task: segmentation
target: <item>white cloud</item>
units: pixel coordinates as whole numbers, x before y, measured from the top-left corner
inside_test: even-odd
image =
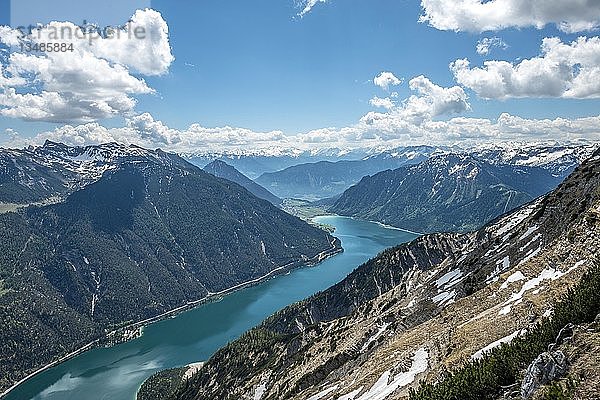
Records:
[[[154,10],[149,9],[145,10],[139,10],[131,17],[131,22],[121,34],[109,40],[103,39],[96,40],[90,50],[97,56],[122,65],[126,65],[145,75],[160,75],[166,73],[174,58],[171,52],[168,26],[160,13]],[[137,29],[143,29],[143,39],[138,38],[130,39],[131,34]]]
[[[311,11],[313,7],[322,2],[323,3],[327,2],[329,0],[297,0],[295,3],[303,9],[298,13],[298,16],[303,17]]]
[[[486,37],[479,40],[476,46],[476,52],[481,55],[485,55],[489,54],[492,48],[499,48],[504,50],[508,48],[508,46],[501,38],[495,37],[490,38]]]
[[[468,60],[464,59],[453,62],[450,67],[458,83],[476,92],[480,97],[490,99],[502,99],[514,97],[551,97],[574,98],[600,98],[600,38],[596,37],[589,38],[581,37],[570,44],[563,43],[557,38],[547,38],[542,41],[541,56],[523,60],[516,64],[504,61],[486,61],[483,68],[477,67],[471,68]]]
[[[420,18],[420,22],[426,22],[439,30],[468,31],[474,32],[495,31],[510,28],[517,28],[534,27],[540,29],[549,24],[556,24],[561,30],[571,33],[597,29],[600,25],[600,2],[593,0],[494,0],[489,1],[479,0],[422,0],[421,3],[424,13]]]
[[[375,85],[385,90],[388,90],[390,86],[396,86],[401,84],[402,80],[396,77],[393,73],[389,72],[382,72],[376,77],[375,77],[373,81]]]
[[[102,37],[96,32],[83,34],[79,27],[69,22],[53,22],[34,31],[25,39],[33,44],[51,42],[72,45],[73,51],[30,53],[12,52],[5,66],[0,66],[0,115],[28,120],[59,122],[86,122],[132,113],[136,103],[134,95],[155,93],[142,78],[133,75],[131,70],[148,75],[159,75],[165,73],[173,60],[168,39],[168,26],[158,12],[150,9],[136,12],[125,29],[118,32],[113,32],[113,37]],[[14,46],[15,31],[4,26],[0,31],[0,42]]]
[[[419,76],[410,80],[409,87],[419,94],[410,96],[404,103],[401,109],[401,113],[410,118],[417,121],[421,121],[447,114],[461,113],[470,109],[468,101],[468,97],[462,88],[458,86],[447,88],[441,87],[432,83],[429,79],[423,76]]]
[[[382,108],[391,109],[395,107],[395,105],[391,98],[380,98],[376,96],[370,100],[370,104],[375,107],[380,107]]]
[[[100,144],[98,143],[115,142],[137,145],[148,148],[161,148],[181,152],[204,150],[218,151],[225,149],[258,148],[271,148],[276,144],[280,146],[286,146],[287,139],[281,131],[257,132],[242,128],[225,127],[207,128],[197,124],[193,124],[183,131],[169,127],[161,121],[157,120],[149,113],[144,113],[126,118],[125,126],[117,128],[106,128],[96,122],[78,125],[65,125],[50,131],[41,133],[31,140],[29,144],[41,144],[46,140],[50,140],[75,145]]]
[[[39,133],[34,139],[25,139],[11,130],[5,132],[4,144],[13,147],[41,144],[47,139],[74,145],[83,145],[116,142],[138,145],[147,148],[160,148],[170,151],[187,153],[196,152],[252,152],[262,154],[273,154],[332,147],[349,149],[374,147],[383,148],[414,144],[470,144],[484,141],[488,142],[514,140],[555,140],[564,141],[582,139],[600,141],[600,116],[571,119],[560,118],[552,119],[528,119],[504,113],[495,119],[456,117],[445,121],[425,120],[418,125],[398,112],[383,113],[369,113],[354,125],[341,128],[323,128],[296,135],[284,135],[281,131],[258,132],[243,128],[227,127],[208,128],[194,123],[184,130],[171,128],[146,113],[128,118],[124,127],[108,128],[96,123],[77,125],[65,125],[48,132]]]

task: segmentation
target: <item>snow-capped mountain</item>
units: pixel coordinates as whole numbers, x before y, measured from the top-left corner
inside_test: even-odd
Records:
[[[127,162],[147,162],[168,165],[185,162],[175,155],[158,150],[147,150],[133,145],[129,146],[115,143],[109,143],[95,146],[75,147],[48,141],[43,146],[20,149],[0,149],[0,202],[22,204],[58,199],[80,188],[101,178],[105,172],[116,169],[120,165]]]
[[[544,168],[550,170],[557,176],[566,176],[578,165],[590,156],[599,146],[595,144],[572,144],[546,143],[498,143],[500,144],[488,145],[483,144],[466,151],[473,156],[495,164],[505,164],[523,166],[535,166]]]
[[[556,176],[550,171],[541,167],[521,166],[501,163],[493,164],[464,153],[443,153],[432,157],[416,165],[381,172],[372,176],[365,177],[356,185],[346,190],[330,209],[337,214],[373,220],[401,228],[419,232],[466,231],[476,229],[498,216],[555,188],[562,180],[562,176]]]
[[[578,324],[598,321],[600,267],[596,267],[600,250],[600,151],[579,167],[553,192],[501,217],[472,233],[425,235],[410,243],[387,250],[358,268],[340,283],[299,303],[289,306],[217,353],[169,398],[191,399],[246,398],[264,400],[277,398],[347,400],[388,399],[408,399],[410,389],[418,389],[420,381],[432,383],[410,397],[419,399],[488,398],[521,398],[521,393],[533,393],[553,378],[539,375],[555,368],[563,359],[578,369],[561,371],[577,383],[577,390],[588,395],[576,398],[597,399],[597,367],[588,347],[600,339],[598,323],[585,330],[594,342],[572,344],[566,339]],[[551,360],[540,367],[538,360]],[[514,347],[499,347],[515,341]]]

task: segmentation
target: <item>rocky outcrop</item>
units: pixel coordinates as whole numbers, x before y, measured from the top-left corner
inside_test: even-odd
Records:
[[[562,351],[554,351],[552,352],[546,352],[539,355],[534,362],[530,364],[525,375],[521,388],[521,395],[524,400],[531,398],[539,387],[564,376],[567,371],[567,360]]]

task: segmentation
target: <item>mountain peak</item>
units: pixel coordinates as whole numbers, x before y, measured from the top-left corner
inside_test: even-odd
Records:
[[[250,179],[240,172],[234,167],[219,159],[216,159],[204,167],[203,170],[215,176],[234,182],[243,187],[255,196],[268,201],[275,205],[281,205],[282,200],[260,185]]]

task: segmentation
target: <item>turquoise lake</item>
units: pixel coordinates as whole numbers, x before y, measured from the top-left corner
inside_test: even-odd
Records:
[[[44,399],[69,400],[133,400],[139,387],[143,381],[157,371],[206,360],[219,348],[238,337],[276,311],[339,282],[358,266],[386,248],[415,239],[415,234],[369,222],[334,216],[315,217],[317,222],[336,227],[334,235],[339,238],[345,251],[313,267],[297,269],[285,275],[278,276],[261,284],[232,293],[218,302],[208,303],[174,317],[146,327],[143,336],[135,340],[110,348],[94,349],[42,373],[25,382],[7,396],[6,400]]]

